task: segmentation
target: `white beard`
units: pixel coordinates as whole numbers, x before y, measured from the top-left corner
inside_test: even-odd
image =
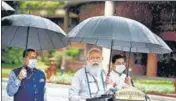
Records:
[[[88,68],[88,72],[90,72],[93,76],[97,77],[101,75],[100,74],[102,70],[103,69],[99,66],[101,65],[94,66],[90,66],[89,64]]]

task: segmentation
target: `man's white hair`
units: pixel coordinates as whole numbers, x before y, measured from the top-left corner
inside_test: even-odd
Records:
[[[102,51],[100,49],[96,48],[92,48],[88,51],[87,58],[89,56],[91,52],[95,51],[100,53],[102,56]]]

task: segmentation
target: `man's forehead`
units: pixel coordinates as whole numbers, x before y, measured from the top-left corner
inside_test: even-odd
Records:
[[[92,51],[87,55],[92,56],[101,56],[101,52],[97,51]]]
[[[28,52],[28,56],[38,55],[37,54],[37,53],[32,51],[30,52]]]
[[[118,58],[120,59],[116,59],[116,62],[125,62],[124,58]]]

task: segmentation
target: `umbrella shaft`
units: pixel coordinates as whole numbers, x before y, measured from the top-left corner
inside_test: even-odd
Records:
[[[128,55],[128,60],[127,73],[127,78],[129,74],[129,68],[130,60],[131,52],[131,48],[130,46],[129,57]]]
[[[108,76],[111,70],[110,66],[111,68],[111,63],[112,51],[113,43],[113,39],[111,42],[110,55],[109,63],[108,74]]]
[[[27,27],[27,35],[26,35],[26,46],[25,46],[25,52],[27,50],[27,46],[28,46],[28,37],[29,37],[29,27]],[[25,54],[25,57],[26,57],[26,54]],[[28,53],[26,52],[26,53]]]
[[[27,31],[26,40],[25,53],[25,57],[23,58],[26,58],[27,54],[27,49],[28,43],[29,31],[30,27],[27,27]],[[21,70],[24,68],[25,68],[26,64],[25,66],[25,63]],[[18,75],[19,75],[21,71],[20,71]],[[26,62],[26,59],[25,60]]]

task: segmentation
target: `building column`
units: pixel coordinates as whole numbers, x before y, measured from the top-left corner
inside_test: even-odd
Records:
[[[64,30],[66,34],[68,33],[68,29],[69,21],[69,12],[66,8],[65,12],[64,21]],[[61,69],[65,69],[66,58],[65,53],[62,57],[62,60]],[[63,48],[62,51],[64,52],[66,49],[67,48]]]
[[[103,62],[102,62],[104,70],[107,72],[108,70],[108,68],[110,64],[109,65],[110,53],[110,49],[104,48],[102,48]],[[115,9],[115,5],[114,1],[105,1],[105,5],[104,14],[106,16],[112,16],[114,13]]]
[[[66,8],[65,12],[64,21],[64,30],[67,34],[68,30],[69,18],[69,12]]]
[[[150,53],[152,54],[148,54],[147,62],[146,75],[148,76],[152,76],[153,77],[157,76],[157,61],[158,59],[156,54]]]

